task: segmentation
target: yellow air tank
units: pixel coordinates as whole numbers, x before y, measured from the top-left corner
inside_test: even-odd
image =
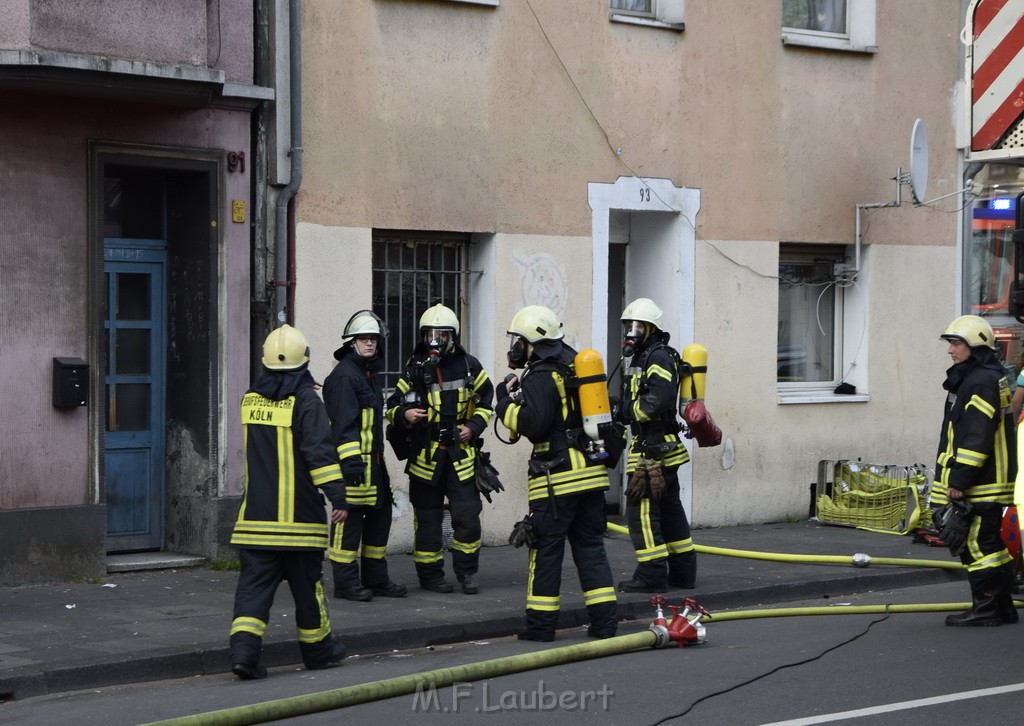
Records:
[[[611,409],[607,387],[607,379],[601,355],[595,349],[583,349],[574,357],[574,367],[579,386],[578,393],[584,431],[586,436],[603,448],[603,441],[599,429],[600,425],[612,422]]]
[[[708,352],[704,346],[693,342],[682,350],[682,359],[689,367],[685,366],[680,384],[680,397],[682,401],[695,400],[703,400],[705,393]]]

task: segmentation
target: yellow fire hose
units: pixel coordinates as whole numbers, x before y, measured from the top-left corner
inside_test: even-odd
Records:
[[[451,685],[616,654],[653,646],[657,636],[651,629],[643,632],[579,644],[548,649],[453,667],[440,669],[331,690],[156,722],[163,725],[240,726],[310,714]]]
[[[623,653],[654,646],[658,643],[658,635],[651,629],[638,633],[522,654],[403,676],[306,695],[297,696],[155,722],[146,726],[242,726],[322,712],[354,705],[505,675]],[[961,611],[971,607],[971,602],[955,603],[870,605],[866,606],[844,606],[840,605],[765,609],[715,613],[711,618],[712,623],[777,617]],[[1024,608],[1024,602],[1015,601],[1016,608]]]
[[[306,715],[453,685],[627,652],[658,645],[660,636],[652,629],[638,633],[527,653],[340,688],[313,694],[292,697],[155,722],[149,726],[238,726]],[[715,613],[710,620],[715,623],[777,617],[961,611],[972,607],[970,602],[952,603],[900,604],[853,606],[839,605],[749,610]],[[829,564],[847,564],[866,568],[869,564],[950,569],[964,569],[961,563],[899,558],[872,558],[868,555],[838,556],[803,555],[761,552],[695,545],[695,550],[702,553],[783,562]],[[608,530],[628,535],[628,528],[609,523]],[[1024,602],[1014,601],[1014,607],[1024,608]]]
[[[870,565],[883,565],[913,567],[928,567],[955,570],[965,569],[961,563],[953,561],[937,561],[922,559],[875,557],[860,553],[851,556],[811,555],[760,552],[754,551],[724,548],[695,544],[694,548],[698,553],[782,562],[817,564],[844,564],[859,567],[866,567]],[[628,528],[609,522],[606,528],[610,531],[628,535]]]

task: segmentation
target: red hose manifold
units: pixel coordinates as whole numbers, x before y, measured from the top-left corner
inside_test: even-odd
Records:
[[[650,627],[656,638],[655,647],[667,647],[672,643],[682,647],[706,642],[706,628],[700,621],[704,616],[711,620],[711,615],[694,598],[685,598],[680,606],[670,605],[669,608],[672,612],[671,622],[666,620],[663,609],[668,601],[663,595],[657,595],[650,598],[650,603],[655,609],[655,618]],[[688,618],[691,612],[697,612],[693,619]]]

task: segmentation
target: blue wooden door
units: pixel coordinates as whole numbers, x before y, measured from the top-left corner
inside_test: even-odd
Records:
[[[106,404],[105,437],[105,485],[107,512],[107,551],[159,549],[163,543],[164,426],[166,349],[166,243],[161,240],[108,239],[104,240],[106,362],[105,378]]]

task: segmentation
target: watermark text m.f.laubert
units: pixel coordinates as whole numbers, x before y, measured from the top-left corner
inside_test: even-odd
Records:
[[[418,683],[412,701],[412,712],[458,713],[463,712],[490,713],[508,711],[539,712],[572,711],[610,711],[611,699],[615,694],[605,683],[597,690],[552,689],[543,680],[539,680],[536,688],[517,690],[512,689],[497,691],[489,680],[481,683],[456,682],[452,684],[449,693],[435,684]]]

